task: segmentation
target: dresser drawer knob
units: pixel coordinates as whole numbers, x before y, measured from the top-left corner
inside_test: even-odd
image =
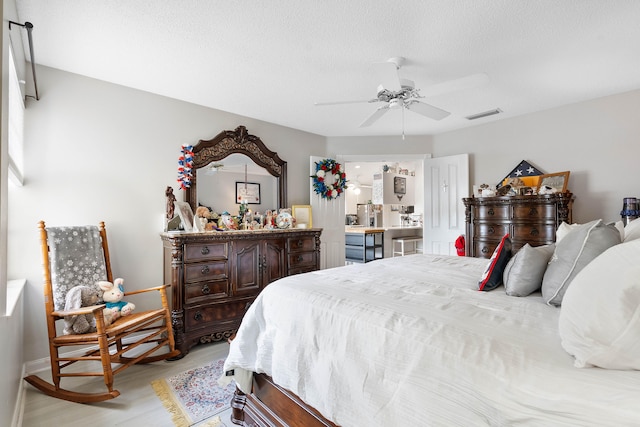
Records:
[[[297,244],[298,248],[302,247],[303,246],[303,242],[302,240],[298,240]]]
[[[489,227],[488,229],[488,233],[493,234],[495,233],[495,231],[494,227]]]
[[[304,258],[303,257],[302,255],[298,255],[296,258],[297,262],[302,262]]]
[[[538,213],[536,208],[531,208],[529,214],[529,216],[536,216]]]
[[[494,208],[490,208],[488,211],[488,215],[489,215],[493,216],[495,213],[493,209]]]
[[[194,314],[194,320],[199,321],[201,321],[203,318],[202,312],[198,311]]]
[[[203,284],[202,290],[202,294],[206,295],[210,293],[210,289],[206,283],[204,286]]]
[[[486,247],[483,247],[481,251],[483,254],[487,254],[489,252],[488,247],[484,246]]]
[[[530,233],[531,236],[537,236],[539,235],[539,231],[535,228],[531,230]]]
[[[201,253],[202,255],[206,255],[210,253],[210,251],[208,247],[209,246],[203,246],[201,249]]]
[[[210,271],[209,266],[207,265],[203,267],[202,266],[201,273],[203,275],[205,275],[209,273]]]

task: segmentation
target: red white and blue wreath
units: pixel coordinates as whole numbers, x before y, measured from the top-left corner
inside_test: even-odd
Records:
[[[322,198],[331,199],[339,197],[341,193],[345,190],[347,182],[345,173],[341,164],[332,159],[325,159],[319,162],[315,162],[316,173],[310,177],[313,178],[313,186],[315,193],[319,194]]]
[[[183,144],[181,148],[181,155],[178,160],[178,178],[177,180],[180,185],[181,189],[185,190],[190,187],[191,183],[192,172],[193,166],[193,145],[185,145]]]

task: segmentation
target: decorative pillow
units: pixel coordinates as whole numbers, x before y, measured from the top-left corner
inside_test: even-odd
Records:
[[[576,223],[569,225],[571,224],[565,223],[567,222],[562,222],[556,231],[556,243],[557,243],[563,239],[566,235],[578,226],[581,225]]]
[[[624,223],[620,220],[619,220],[612,224],[619,230],[621,237],[621,241],[624,241],[625,233],[625,228]],[[640,235],[638,236],[639,238],[640,236]]]
[[[533,247],[527,243],[515,253],[508,263],[503,274],[503,281],[507,295],[520,297],[524,297],[540,289],[542,285],[543,277],[550,259],[553,254],[555,248],[555,244]]]
[[[496,248],[479,282],[479,291],[487,291],[492,290],[502,284],[503,280],[503,274],[505,267],[511,256],[511,252],[512,246],[509,234],[505,234]]]
[[[580,367],[596,366],[609,369],[629,369],[640,370],[640,267],[637,262],[640,257],[640,239],[611,247],[586,266],[574,279],[563,299],[559,320],[559,331],[562,347],[575,358],[575,366]]]
[[[605,225],[601,219],[574,227],[561,241],[556,242],[556,247],[544,275],[542,285],[542,295],[545,302],[550,305],[560,306],[567,288],[573,279],[589,262],[610,247],[620,243],[620,234],[614,225]]]
[[[628,223],[624,228],[624,242],[632,241],[633,240],[640,239],[640,218],[637,218]]]

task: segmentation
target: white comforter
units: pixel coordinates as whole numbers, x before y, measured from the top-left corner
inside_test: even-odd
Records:
[[[342,426],[517,426],[521,425],[552,426],[623,426],[640,425],[640,372],[574,368],[572,357],[562,349],[557,331],[559,309],[545,305],[538,296],[520,298],[507,296],[502,287],[490,292],[477,292],[477,283],[488,261],[474,258],[425,255],[411,255],[287,277],[269,285],[249,309],[230,348],[224,371],[235,369],[235,379],[243,392],[249,392],[251,372],[266,373],[278,384],[292,391],[332,421]]]

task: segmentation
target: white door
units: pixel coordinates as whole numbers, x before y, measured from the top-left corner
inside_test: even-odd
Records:
[[[468,153],[452,156],[424,159],[425,205],[423,239],[425,253],[456,255],[455,241],[460,235],[465,234],[465,209],[462,199],[469,196],[469,166]]]
[[[313,186],[310,184],[310,202],[312,209],[312,220],[314,228],[318,227],[322,228],[320,252],[321,257],[320,264],[321,269],[336,267],[345,265],[345,194],[342,194],[338,197],[330,200],[323,198],[313,190]],[[310,156],[310,176],[315,174],[315,163],[320,162],[325,159],[322,157]]]

